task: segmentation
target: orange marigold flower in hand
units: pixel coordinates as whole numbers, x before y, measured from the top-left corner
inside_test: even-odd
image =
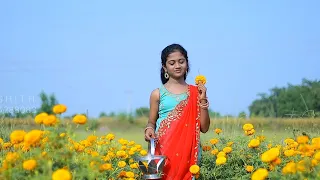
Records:
[[[201,83],[204,84],[206,84],[206,77],[202,75],[198,75],[197,77],[196,75],[195,82],[196,86],[197,85]]]

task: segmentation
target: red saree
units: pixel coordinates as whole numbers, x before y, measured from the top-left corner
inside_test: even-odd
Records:
[[[192,174],[188,171],[191,165],[197,164],[198,158],[198,152],[200,140],[200,112],[198,106],[198,91],[197,86],[189,85],[188,92],[188,97],[177,105],[174,110],[170,112],[166,118],[161,123],[158,130],[157,134],[158,138],[156,142],[155,155],[164,155],[167,157],[166,162],[164,166],[163,173],[164,175],[162,179],[165,180],[188,180],[192,179]]]

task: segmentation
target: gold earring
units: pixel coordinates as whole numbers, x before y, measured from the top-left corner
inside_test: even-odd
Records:
[[[166,72],[165,71],[164,77],[167,79],[169,79],[169,74]]]

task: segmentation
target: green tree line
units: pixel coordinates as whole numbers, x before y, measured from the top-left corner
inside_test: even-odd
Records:
[[[275,87],[271,89],[269,94],[263,93],[258,94],[259,98],[253,101],[249,107],[250,116],[271,117],[319,117],[320,107],[320,80],[313,80],[303,79],[301,84],[295,85],[290,84],[286,87]]]

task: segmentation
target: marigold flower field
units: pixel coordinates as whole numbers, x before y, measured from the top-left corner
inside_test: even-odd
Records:
[[[53,109],[54,114],[39,113],[34,120],[38,127],[30,130],[12,129],[6,138],[0,137],[0,179],[45,179],[60,180],[83,179],[91,180],[96,179],[141,179],[141,174],[137,163],[133,157],[147,155],[147,149],[134,141],[117,136],[117,134],[107,133],[101,136],[95,135],[94,132],[82,140],[75,140],[74,128],[82,128],[88,121],[85,115],[79,114],[73,117],[72,123],[67,126],[61,126],[63,119],[59,116],[67,110],[66,105],[58,104]],[[254,180],[275,179],[320,179],[320,137],[310,137],[305,134],[289,137],[284,137],[281,143],[272,144],[263,134],[261,130],[255,128],[255,124],[246,123],[241,125],[242,135],[230,138],[223,137],[224,129],[211,125],[215,127],[211,135],[211,139],[202,142],[202,157],[200,165],[192,165],[189,169],[196,179],[250,179]]]

